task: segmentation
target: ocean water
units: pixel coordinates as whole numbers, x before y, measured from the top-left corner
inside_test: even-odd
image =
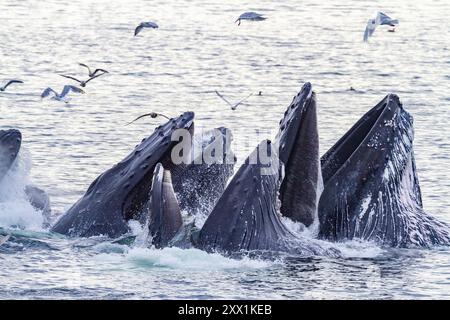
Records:
[[[0,298],[28,299],[33,298],[167,299],[188,298],[358,299],[392,299],[450,298],[450,248],[435,248],[430,250],[384,249],[370,243],[354,241],[336,245],[346,255],[343,259],[282,257],[274,261],[251,259],[235,260],[197,250],[171,248],[156,250],[115,244],[105,239],[67,239],[41,230],[42,217],[29,206],[20,191],[25,182],[32,181],[49,192],[55,217],[62,214],[79,198],[98,175],[122,159],[142,138],[147,137],[162,120],[146,118],[129,126],[124,125],[140,114],[153,111],[175,116],[187,110],[196,112],[196,128],[230,127],[234,134],[234,148],[240,162],[263,138],[274,138],[282,113],[305,81],[310,81],[317,95],[321,146],[323,153],[363,114],[390,92],[397,93],[408,111],[414,116],[416,161],[426,211],[450,224],[450,138],[448,134],[450,97],[450,4],[446,1],[349,1],[327,2],[314,0],[296,1],[157,1],[120,0],[75,1],[1,0],[0,5],[0,83],[15,77],[25,82],[0,93],[0,128],[19,128],[24,136],[20,158],[6,185],[0,185],[0,233],[12,233],[11,240],[0,248]],[[79,62],[106,69],[111,73],[89,82],[84,95],[73,95],[69,104],[40,98],[41,91],[49,85],[58,91],[70,81],[57,74],[87,77]],[[367,44],[362,39],[367,19],[380,9],[401,22],[393,34],[380,26]],[[263,13],[269,18],[262,22],[243,22],[239,27],[233,23],[239,14],[251,10]],[[252,93],[262,92],[262,96],[253,95],[234,112],[213,93],[216,89],[234,102]],[[160,29],[145,30],[137,37],[132,36],[136,25],[145,20],[156,21]]]

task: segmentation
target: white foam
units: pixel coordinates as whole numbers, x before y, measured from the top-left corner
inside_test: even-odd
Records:
[[[129,247],[125,245],[111,243],[109,242],[103,242],[98,244],[93,247],[93,250],[99,253],[107,254],[112,253],[125,253],[128,251]]]
[[[203,226],[209,216],[209,213],[198,210],[193,219],[188,217],[186,219],[188,222],[193,220],[194,222],[195,227],[199,229],[200,230]]]
[[[143,230],[142,224],[139,221],[135,220],[131,220],[133,219],[129,220],[128,225],[130,228],[132,234],[136,236],[142,234]]]
[[[339,250],[340,250],[345,258],[374,258],[378,257],[384,253],[385,251],[375,243],[367,241],[356,239],[351,240],[339,243],[335,243],[334,246]]]
[[[282,216],[280,216],[281,219],[284,226],[286,226],[288,230],[292,232],[294,234],[301,237],[312,237],[312,235],[311,230],[306,227],[305,225],[300,222],[296,222],[292,220],[289,218]]]
[[[335,243],[326,241],[324,240],[316,239],[316,235],[315,230],[305,227],[301,222],[295,222],[290,219],[286,217],[281,217],[283,224],[294,234],[299,237],[309,239],[319,244],[325,248],[334,248],[340,251],[344,258],[374,258],[384,253],[384,250],[375,243],[358,239],[349,240],[344,242],[339,242]]]
[[[31,162],[29,154],[25,148],[22,148],[14,163],[2,180],[0,186],[0,227],[8,228],[13,227],[23,229],[38,231],[43,231],[42,226],[44,219],[41,212],[35,209],[29,202],[25,193],[25,187],[29,182],[29,174],[31,167]]]
[[[218,254],[211,254],[198,249],[183,249],[173,247],[160,250],[144,248],[131,248],[126,256],[126,260],[136,265],[146,267],[156,267],[180,269],[205,270],[227,270],[236,269],[240,270],[245,269],[258,269],[270,267],[274,262],[245,258],[239,260],[231,259]]]
[[[259,269],[267,268],[277,263],[277,262],[253,259],[245,257],[239,260],[228,258],[219,254],[206,252],[198,249],[184,249],[173,247],[160,249],[137,247],[126,250],[124,245],[119,249],[125,249],[125,253],[121,254],[113,253],[119,251],[117,247],[111,248],[107,246],[101,246],[96,249],[100,253],[95,257],[99,261],[123,265],[124,263],[131,267],[154,268],[164,268],[203,271],[228,270]],[[106,253],[109,249],[113,249],[110,253]]]

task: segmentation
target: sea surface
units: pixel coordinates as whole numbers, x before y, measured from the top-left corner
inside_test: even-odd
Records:
[[[426,211],[450,224],[450,4],[447,0],[339,1],[230,1],[208,0],[203,1],[83,0],[76,1],[0,0],[0,84],[13,77],[23,80],[24,84],[13,85],[0,94],[0,129],[17,128],[23,133],[22,151],[8,182],[0,185],[0,234],[12,233],[10,240],[0,248],[0,299],[174,299],[181,298],[204,299],[394,299],[450,299],[450,249],[385,249],[368,242],[352,241],[336,245],[345,254],[342,259],[282,257],[274,261],[251,259],[236,260],[192,249],[169,248],[161,250],[117,244],[107,239],[68,239],[48,232],[40,227],[42,216],[31,208],[21,192],[21,187],[30,180],[50,194],[55,220],[78,199],[97,176],[123,158],[164,119],[147,118],[126,126],[135,117],[153,110],[174,117],[187,110],[196,111],[196,129],[226,126],[234,132],[234,149],[240,162],[262,139],[274,137],[282,114],[304,82],[311,82],[317,95],[321,148],[323,153],[355,122],[388,93],[397,93],[405,107],[414,117],[416,162]],[[41,93],[48,85],[58,91],[71,82],[58,74],[68,74],[83,78],[88,75],[78,62],[107,69],[110,73],[89,82],[83,94],[73,94],[69,104],[40,98]],[[367,44],[361,41],[367,21],[378,9],[401,21],[394,33],[380,26]],[[261,22],[244,22],[238,27],[234,22],[243,11],[263,12],[269,19]],[[238,101],[253,92],[251,97],[234,112],[214,94],[216,89],[231,101]],[[146,19],[159,23],[159,29],[142,31],[137,37],[133,36],[134,28]]]

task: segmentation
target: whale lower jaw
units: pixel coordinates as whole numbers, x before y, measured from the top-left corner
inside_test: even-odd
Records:
[[[195,240],[196,247],[209,252],[219,252],[224,253],[257,251],[286,252],[304,256],[322,255],[339,256],[340,252],[322,246],[313,239],[300,238],[295,235],[282,223],[277,200],[280,182],[279,175],[279,161],[275,149],[271,150],[270,162],[264,163],[260,158],[261,150],[270,150],[272,145],[269,141],[263,141],[247,159],[236,174],[217,203]],[[256,163],[252,163],[250,159],[257,159]]]

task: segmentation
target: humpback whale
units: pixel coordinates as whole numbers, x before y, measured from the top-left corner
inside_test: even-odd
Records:
[[[103,235],[116,238],[130,232],[129,221],[136,220],[144,225],[148,234],[148,244],[161,248],[174,245],[193,246],[206,251],[230,254],[245,252],[281,252],[303,256],[322,255],[339,257],[341,252],[321,240],[341,241],[349,239],[360,239],[372,241],[384,246],[399,247],[443,245],[450,245],[449,227],[426,213],[423,208],[413,149],[413,120],[396,95],[390,94],[362,117],[335,145],[320,158],[316,98],[310,83],[306,83],[292,101],[283,116],[274,142],[263,140],[248,157],[228,184],[228,180],[233,174],[235,159],[230,147],[232,136],[226,128],[218,128],[199,143],[189,140],[188,149],[181,149],[190,162],[174,163],[173,154],[179,147],[174,135],[178,129],[188,130],[191,139],[194,127],[194,112],[187,112],[159,127],[123,160],[103,173],[91,184],[86,192],[55,224],[50,230],[66,235],[86,237]],[[20,150],[21,136],[19,130],[0,130],[0,182],[12,167]],[[25,190],[31,204],[46,211],[50,203],[45,193],[37,187],[27,186]],[[183,225],[182,210],[193,216],[202,211],[208,217],[200,230],[192,231],[189,224]],[[285,224],[288,219],[299,222],[317,232],[318,240],[293,231]],[[201,154],[196,153],[196,148],[200,148]]]
[[[218,252],[229,254],[242,251],[274,252],[285,252],[297,254],[302,256],[323,255],[339,256],[339,252],[335,249],[323,247],[313,239],[296,236],[284,225],[278,212],[278,206],[277,197],[280,184],[278,156],[269,139],[261,142],[245,161],[229,184],[200,231],[193,239],[195,247],[210,252]]]
[[[450,245],[450,237],[448,226],[424,212],[413,150],[413,118],[403,107],[397,95],[389,94],[357,122],[321,159],[324,184],[324,189],[319,202],[319,212],[320,224],[319,237],[335,241],[357,238],[373,241],[386,246],[398,247],[442,245]]]
[[[129,232],[128,220],[140,220],[143,209],[147,202],[152,183],[152,178],[155,167],[159,161],[166,169],[174,166],[171,159],[171,151],[178,142],[172,140],[172,134],[178,129],[189,130],[192,134],[194,127],[194,112],[185,112],[177,118],[173,118],[163,125],[157,128],[151,136],[144,140],[122,161],[102,174],[91,184],[86,192],[52,227],[52,231],[71,236],[81,236],[86,237],[100,235],[104,235],[114,238]]]
[[[148,221],[146,221],[146,225],[148,225],[151,244],[157,248],[161,248],[169,245],[170,240],[175,236],[182,226],[182,218],[180,208],[178,204],[172,184],[172,180],[170,171],[164,169],[162,164],[158,163],[155,167],[152,181],[152,185],[147,206]]]
[[[280,128],[276,138],[275,143],[279,151],[279,156],[284,168],[284,177],[280,188],[281,214],[297,222],[301,222],[306,226],[310,226],[316,219],[318,202],[322,188],[322,180],[320,164],[319,145],[319,138],[317,124],[316,97],[313,91],[310,83],[305,83],[299,93],[295,96],[285,112],[283,119],[280,122]]]

